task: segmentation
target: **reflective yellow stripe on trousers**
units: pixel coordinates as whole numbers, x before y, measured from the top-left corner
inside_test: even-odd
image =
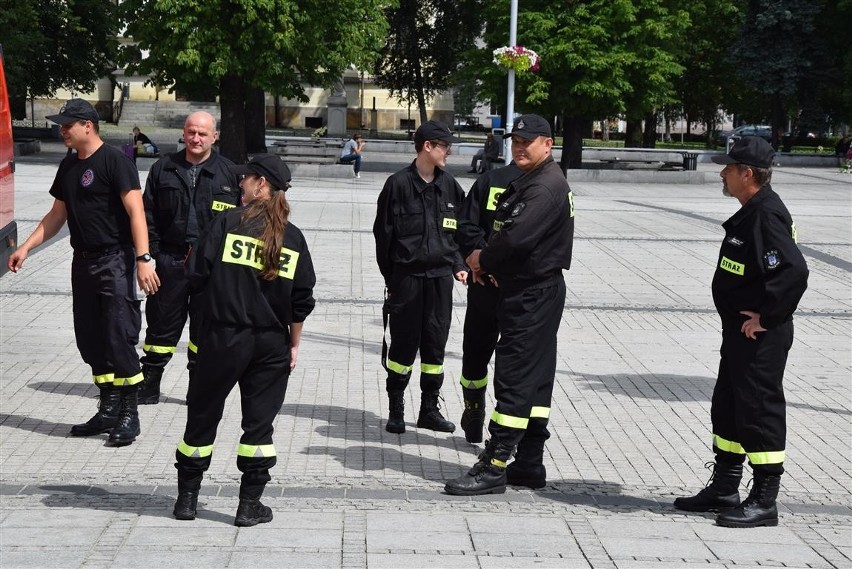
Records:
[[[185,441],[181,440],[177,449],[181,454],[191,458],[204,458],[212,455],[213,445],[209,445],[200,447],[191,446],[185,443]]]
[[[426,364],[421,362],[420,369],[421,369],[421,373],[426,374],[442,374],[444,371],[443,364]]]
[[[143,347],[143,351],[146,352],[164,354],[172,353],[172,354],[176,352],[176,347],[172,346],[160,346],[144,344]]]
[[[252,445],[240,444],[238,448],[237,455],[239,456],[253,458],[263,458],[276,456],[276,452],[273,444],[263,445]]]
[[[515,417],[499,413],[495,410],[490,419],[499,425],[516,429],[526,429],[529,422],[528,418]]]
[[[143,373],[142,372],[130,377],[114,377],[113,382],[114,386],[126,386],[135,385],[142,382],[144,379]]]
[[[488,386],[488,377],[487,375],[481,379],[477,380],[471,380],[466,378],[462,375],[459,382],[462,387],[469,389],[482,389]]]
[[[98,385],[109,383],[113,383],[114,379],[114,373],[109,373],[107,374],[93,375],[93,382]]]
[[[389,370],[401,375],[406,375],[410,373],[412,369],[412,365],[407,366],[393,361],[388,358],[386,361],[386,366]]]

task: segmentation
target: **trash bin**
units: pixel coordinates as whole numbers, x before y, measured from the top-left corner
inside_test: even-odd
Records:
[[[691,153],[686,152],[682,153],[683,159],[683,169],[693,171],[697,170],[697,161],[698,153]]]

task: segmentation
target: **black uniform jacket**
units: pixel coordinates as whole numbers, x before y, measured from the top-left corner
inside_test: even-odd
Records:
[[[185,252],[187,244],[187,226],[190,204],[190,182],[187,177],[185,151],[180,151],[163,157],[152,166],[147,179],[145,191],[143,196],[148,227],[150,252],[155,256],[161,249]],[[214,150],[207,161],[201,166],[197,177],[194,202],[199,236],[205,232],[216,213],[238,206],[240,202],[240,190],[236,176],[228,171],[228,166],[233,163]]]
[[[745,310],[759,313],[761,326],[770,329],[790,319],[807,287],[808,270],[806,262],[796,243],[796,230],[790,214],[778,195],[767,184],[736,213],[724,223],[725,237],[721,247],[712,286],[713,299],[723,324],[739,326],[747,318],[738,312]]]
[[[512,162],[507,166],[494,170],[486,171],[476,180],[467,195],[462,205],[458,220],[458,228],[455,236],[462,258],[466,259],[473,250],[484,248],[492,231],[494,218],[497,209],[498,197],[504,192],[511,182],[524,173]]]
[[[262,231],[261,223],[255,219],[241,225],[243,207],[227,211],[213,221],[209,230],[198,242],[190,254],[186,268],[192,291],[201,300],[203,317],[224,324],[262,329],[269,328],[285,328],[291,323],[304,321],[314,308],[315,302],[312,292],[316,279],[309,250],[303,234],[295,225],[286,224],[279,275],[271,281],[259,278],[259,270],[262,266],[259,237]]]
[[[414,162],[410,166],[390,176],[379,195],[377,213],[373,229],[376,245],[377,263],[387,285],[395,272],[409,275],[433,277],[450,275],[465,269],[454,238],[457,227],[457,217],[464,198],[464,192],[453,177],[439,168],[435,168],[435,179],[428,184],[418,175]]]
[[[572,254],[574,226],[573,196],[562,170],[552,157],[548,157],[541,165],[513,181],[505,192],[500,196],[492,233],[480,256],[480,263],[484,271],[495,276],[500,287],[507,290],[521,288],[544,280],[570,267]]]

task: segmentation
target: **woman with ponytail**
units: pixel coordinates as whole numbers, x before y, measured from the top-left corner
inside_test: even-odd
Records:
[[[242,206],[220,214],[187,259],[187,273],[193,291],[192,302],[198,302],[203,320],[199,337],[196,373],[189,386],[186,429],[176,452],[178,476],[178,496],[173,513],[177,519],[194,520],[202,477],[210,465],[216,433],[228,395],[237,383],[240,389],[243,432],[237,452],[237,467],[242,473],[238,507],[235,520],[236,526],[251,526],[272,521],[272,510],[259,501],[265,486],[271,479],[268,471],[277,461],[272,438],[274,421],[282,406],[290,373],[296,365],[303,323],[314,307],[313,291],[315,276],[306,240],[300,230],[289,222],[290,208],[284,192],[290,187],[290,171],[284,162],[275,155],[260,155],[244,165],[230,167],[234,173],[241,176]]]

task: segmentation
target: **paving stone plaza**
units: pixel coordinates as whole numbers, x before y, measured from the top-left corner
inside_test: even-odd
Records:
[[[702,465],[711,458],[709,411],[722,336],[709,289],[725,221],[740,205],[722,194],[717,165],[698,163],[707,176],[704,184],[572,183],[577,219],[573,267],[566,273],[567,299],[560,330],[557,375],[546,457],[549,484],[541,491],[511,488],[503,495],[467,498],[444,495],[443,484],[471,465],[481,447],[466,443],[460,430],[450,435],[415,428],[419,395],[416,379],[407,393],[407,433],[398,436],[383,431],[387,402],[381,358],[383,282],[374,260],[373,222],[376,199],[387,175],[414,157],[366,152],[361,178],[296,177],[289,193],[293,221],[307,235],[318,277],[316,311],[307,319],[299,361],[276,425],[277,463],[263,501],[274,509],[273,522],[250,528],[233,527],[239,479],[234,459],[240,433],[240,408],[236,392],[229,398],[195,521],[177,521],[170,515],[177,487],[173,456],[185,422],[186,332],[164,377],[161,404],[141,407],[142,436],[128,448],[107,447],[106,436],[79,439],[68,436],[70,425],[87,420],[95,410],[97,391],[75,347],[70,290],[71,251],[67,230],[29,256],[22,271],[0,278],[0,565],[4,568],[219,567],[354,568],[567,568],[852,567],[852,178],[831,169],[777,167],[772,182],[796,221],[800,246],[811,268],[809,287],[796,313],[796,339],[787,364],[788,443],[777,527],[739,530],[715,527],[712,514],[685,514],[670,506],[676,496],[694,494],[710,477]],[[18,160],[16,206],[20,240],[25,239],[50,207],[49,187],[62,154],[60,146]],[[465,292],[456,285],[443,395],[448,417],[457,423],[463,408],[459,382]],[[451,156],[450,168],[467,191],[469,156]],[[152,161],[138,161],[143,182]]]

